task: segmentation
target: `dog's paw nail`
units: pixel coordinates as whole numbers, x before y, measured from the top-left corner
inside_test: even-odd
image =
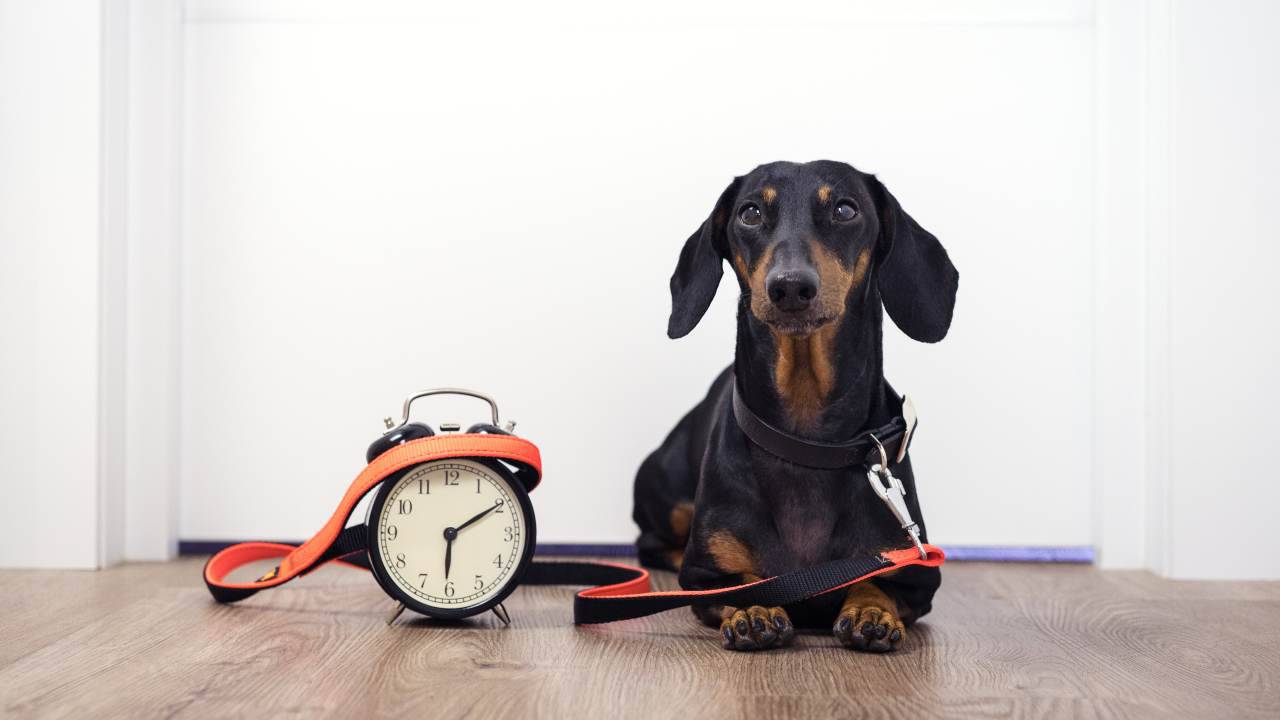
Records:
[[[875,627],[875,637],[878,639],[883,638],[887,635],[888,631],[888,626],[883,624]]]
[[[734,642],[734,637],[732,629],[727,626],[723,628],[722,634],[724,639],[724,647],[727,649],[732,649]]]
[[[747,635],[749,629],[746,620],[741,619],[736,622],[735,627],[739,635]]]
[[[755,631],[758,633],[762,633],[766,631],[766,627],[764,621],[760,618],[755,618],[753,623]]]
[[[785,618],[781,616],[775,616],[773,619],[773,623],[776,629],[781,630],[787,626],[787,622]]]
[[[869,621],[864,623],[861,627],[861,632],[863,635],[870,636],[874,634],[874,625]]]
[[[847,617],[842,617],[839,621],[837,628],[838,632],[845,633],[849,632],[851,625],[851,620]]]
[[[888,638],[893,642],[897,642],[901,640],[902,634],[900,630],[894,629]]]

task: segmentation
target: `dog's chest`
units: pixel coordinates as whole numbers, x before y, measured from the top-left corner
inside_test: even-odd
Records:
[[[773,512],[774,522],[780,539],[800,565],[809,565],[827,559],[832,538],[835,534],[837,521],[841,514],[838,504],[833,501],[835,479],[823,473],[800,477],[790,478],[790,482],[776,485],[769,499]]]

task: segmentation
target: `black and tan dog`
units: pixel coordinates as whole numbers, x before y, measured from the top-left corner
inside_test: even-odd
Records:
[[[672,308],[667,334],[676,339],[690,333],[712,302],[726,260],[735,271],[740,291],[735,363],[716,379],[706,397],[692,409],[642,465],[636,478],[634,518],[642,531],[637,544],[644,564],[677,569],[684,589],[716,588],[780,574],[821,562],[904,545],[904,533],[868,485],[863,468],[820,470],[788,462],[751,443],[736,423],[730,403],[735,379],[746,406],[769,424],[809,439],[836,442],[882,425],[902,412],[901,401],[882,373],[882,306],[905,333],[918,341],[937,342],[949,331],[959,275],[938,240],[914,221],[876,178],[840,162],[820,161],[805,164],[775,163],[759,167],[726,187],[708,218],[686,242],[671,280]],[[830,625],[844,646],[881,653],[901,644],[906,626],[928,612],[941,576],[936,568],[913,567],[789,608],[700,607],[694,611],[707,624],[720,627],[726,648],[750,651],[786,645],[797,626]],[[908,458],[894,469],[906,487],[910,513],[924,528]]]

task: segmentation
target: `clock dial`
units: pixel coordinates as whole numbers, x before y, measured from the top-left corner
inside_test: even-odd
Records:
[[[509,584],[524,558],[530,533],[520,495],[504,474],[487,465],[464,458],[427,463],[411,469],[379,497],[380,506],[375,506],[378,551],[374,558],[385,575],[403,594],[430,609],[457,611],[481,605],[496,598]]]

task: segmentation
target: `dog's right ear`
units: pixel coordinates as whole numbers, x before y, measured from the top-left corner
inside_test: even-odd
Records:
[[[728,252],[727,227],[730,211],[729,206],[736,196],[739,179],[735,179],[722,193],[709,216],[685,243],[670,282],[672,305],[668,326],[668,336],[673,339],[685,336],[696,326],[712,302],[722,276],[722,263]]]

